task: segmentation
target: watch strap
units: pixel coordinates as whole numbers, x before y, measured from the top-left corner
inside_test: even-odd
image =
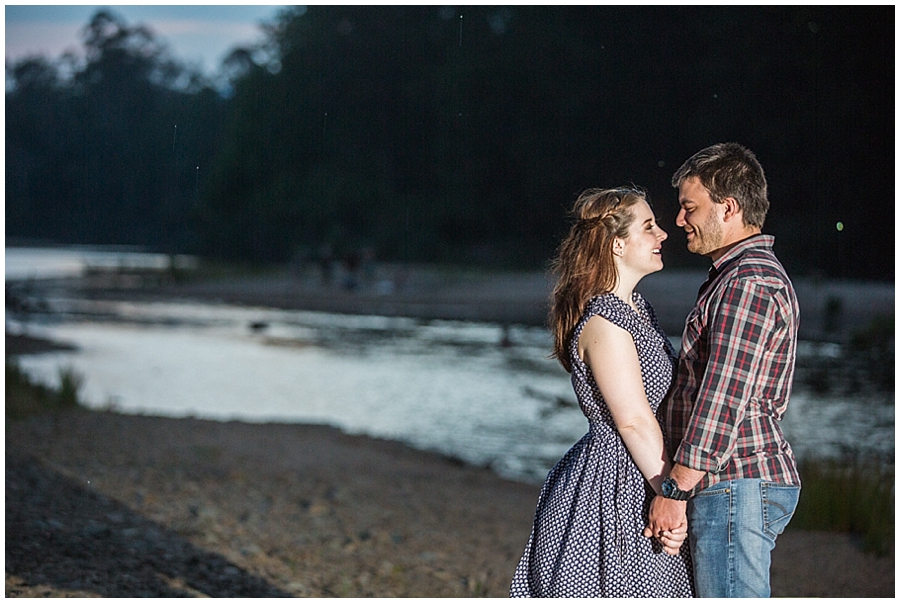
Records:
[[[684,501],[688,500],[691,495],[690,491],[681,490],[678,486],[677,482],[670,476],[669,476],[664,479],[661,488],[661,495],[666,498],[675,500]]]

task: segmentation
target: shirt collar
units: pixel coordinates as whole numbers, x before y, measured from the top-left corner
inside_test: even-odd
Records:
[[[717,273],[721,272],[725,265],[729,263],[740,255],[752,249],[764,249],[771,250],[774,245],[774,236],[762,234],[755,234],[739,242],[730,249],[721,257],[713,263],[713,270]]]

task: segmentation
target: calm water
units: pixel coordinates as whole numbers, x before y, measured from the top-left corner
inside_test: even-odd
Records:
[[[21,357],[20,365],[36,378],[55,384],[62,369],[72,369],[84,377],[83,394],[90,406],[115,408],[123,412],[259,422],[310,422],[331,424],[350,432],[396,440],[489,467],[505,477],[533,482],[542,480],[547,471],[586,430],[586,421],[576,406],[567,374],[547,356],[551,343],[545,328],[510,327],[508,347],[500,344],[504,331],[492,324],[354,316],[191,303],[90,302],[61,294],[49,300],[55,311],[52,317],[23,324],[7,319],[7,330],[15,333],[27,328],[29,333],[75,344],[79,351]],[[894,439],[893,395],[887,400],[814,395],[800,388],[793,398],[784,428],[798,455],[839,455],[845,448],[875,451],[893,458]],[[839,349],[803,344],[801,354],[837,354]]]
[[[40,279],[82,276],[85,270],[93,268],[117,268],[122,267],[133,268],[166,269],[173,260],[177,266],[189,267],[195,263],[192,257],[179,255],[172,258],[166,254],[150,253],[125,249],[100,249],[85,247],[67,247],[65,248],[6,248],[5,253],[5,275],[7,280]]]

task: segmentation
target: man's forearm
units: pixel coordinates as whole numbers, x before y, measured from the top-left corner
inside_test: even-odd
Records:
[[[669,475],[677,484],[679,489],[688,491],[693,489],[703,478],[706,474],[706,472],[692,469],[678,463],[675,463]]]

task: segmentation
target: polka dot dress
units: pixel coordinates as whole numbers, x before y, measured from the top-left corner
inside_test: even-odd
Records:
[[[589,432],[570,449],[549,473],[540,494],[532,532],[510,587],[511,597],[692,597],[692,571],[687,541],[678,556],[666,555],[656,541],[642,537],[653,492],[633,461],[588,368],[577,355],[578,340],[588,319],[596,314],[629,331],[633,336],[640,361],[644,390],[655,414],[671,384],[676,361],[674,349],[660,328],[653,308],[636,292],[633,299],[639,312],[612,293],[591,298],[583,317],[577,325],[569,352],[572,362],[572,381],[579,404],[589,423]]]

